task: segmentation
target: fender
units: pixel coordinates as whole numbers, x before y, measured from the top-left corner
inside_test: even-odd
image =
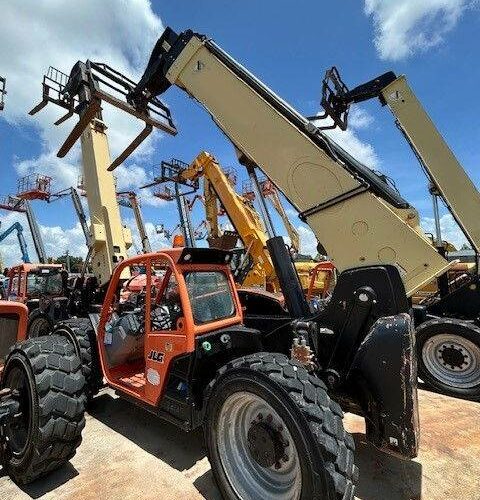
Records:
[[[419,423],[417,389],[417,369],[415,351],[415,340],[412,320],[409,314],[403,313],[394,316],[384,317],[377,320],[360,346],[346,379],[357,387],[361,396],[359,402],[365,416],[367,437],[373,444],[383,451],[408,459],[416,457],[418,453],[419,441]]]

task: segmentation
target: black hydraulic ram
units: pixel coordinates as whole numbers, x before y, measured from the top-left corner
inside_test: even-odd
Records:
[[[277,236],[267,240],[267,245],[274,267],[285,301],[288,311],[293,318],[301,318],[310,315],[310,310],[301,286],[298,275],[294,267],[290,256],[282,236]]]

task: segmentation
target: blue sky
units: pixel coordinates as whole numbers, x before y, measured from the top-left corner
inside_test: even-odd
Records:
[[[320,84],[325,70],[334,64],[340,69],[346,83],[352,87],[388,70],[405,74],[418,97],[477,186],[480,182],[478,142],[480,127],[475,118],[478,105],[475,97],[480,77],[477,55],[480,17],[476,4],[461,0],[433,0],[427,4],[413,0],[389,0],[298,2],[251,1],[233,2],[214,0],[208,2],[188,1],[183,2],[134,0],[96,2],[87,0],[73,4],[66,1],[44,2],[4,0],[3,12],[6,28],[0,35],[0,74],[7,77],[8,91],[5,113],[0,113],[0,195],[15,192],[18,174],[36,171],[54,175],[57,190],[75,182],[79,167],[78,149],[62,161],[55,160],[55,152],[74,123],[55,131],[52,121],[62,113],[54,109],[30,119],[25,112],[40,99],[42,71],[51,63],[68,72],[77,59],[88,57],[110,63],[135,77],[140,74],[155,40],[167,24],[177,30],[190,28],[209,35],[228,52],[303,114],[318,112]],[[424,178],[411,152],[395,127],[390,112],[375,100],[364,104],[354,115],[351,132],[334,134],[335,139],[363,160],[392,177],[403,195],[419,210],[427,229],[431,230],[431,207]],[[151,166],[173,156],[189,162],[202,150],[210,151],[226,166],[236,166],[235,156],[231,146],[204,111],[178,89],[170,89],[165,98],[171,108],[180,132],[175,138],[157,135],[119,171],[119,187],[131,189],[142,184],[151,176]],[[84,253],[81,234],[68,201],[60,201],[53,205],[34,203],[50,254],[63,253],[67,246],[72,254]],[[153,225],[162,222],[168,228],[176,225],[175,204],[161,204],[145,191],[142,209],[155,245],[166,243],[153,234]],[[141,126],[129,117],[110,112],[106,118],[112,150],[119,152]],[[0,244],[0,251],[8,263],[19,257],[14,240]],[[447,215],[442,220],[445,236],[459,243],[463,240]],[[314,245],[313,235],[295,219],[304,240],[304,249],[310,252]],[[17,216],[0,211],[0,218],[4,230]],[[132,215],[123,211],[125,223],[132,225]],[[200,223],[201,215],[198,210],[193,217]]]

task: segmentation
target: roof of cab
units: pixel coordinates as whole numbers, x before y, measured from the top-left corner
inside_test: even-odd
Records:
[[[149,254],[145,254],[145,257],[154,257],[160,253],[166,254],[177,264],[229,264],[232,254],[232,252],[213,248],[202,248],[180,247],[174,248],[165,248]],[[140,256],[135,256],[136,260]]]
[[[60,269],[63,267],[62,264],[55,264],[29,263],[23,263],[18,265],[10,267],[10,272],[14,270],[19,270],[28,272],[33,271],[40,268],[56,268]]]

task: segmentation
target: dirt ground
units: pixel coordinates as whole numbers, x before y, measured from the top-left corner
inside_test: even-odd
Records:
[[[72,462],[51,475],[28,486],[20,488],[0,471],[0,500],[43,499],[68,500],[101,499],[118,500],[141,499],[198,499],[217,500],[220,496],[214,484],[200,432],[187,434],[105,391],[96,400],[88,418],[83,442]],[[354,435],[357,445],[357,463],[360,468],[360,478],[357,490],[357,498],[365,500],[446,500],[480,500],[480,404],[453,399],[420,390],[421,434],[421,450],[417,461],[404,462],[380,453],[364,442],[363,420],[351,415],[346,416],[346,426]]]

